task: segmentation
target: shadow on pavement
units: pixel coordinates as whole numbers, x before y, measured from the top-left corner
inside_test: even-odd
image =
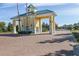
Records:
[[[39,42],[37,42],[41,44],[48,43],[60,43],[68,40],[69,41],[74,42],[74,39],[70,36],[66,36],[68,37],[59,38],[55,38],[51,40],[47,40]]]
[[[73,50],[59,50],[61,51],[57,51],[54,53],[49,53],[45,55],[41,55],[44,56],[73,56],[74,54],[73,55]]]
[[[45,34],[0,34],[0,36],[4,36],[5,38],[5,36],[10,37],[15,37],[26,36],[34,36],[45,35],[52,35],[47,33]]]
[[[0,36],[4,36],[11,37],[19,37],[21,35],[15,34],[0,34]]]
[[[57,36],[66,35],[71,35],[71,33],[66,33],[64,34],[56,34],[53,36]]]

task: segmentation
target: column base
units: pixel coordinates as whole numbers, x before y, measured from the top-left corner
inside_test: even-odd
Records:
[[[16,27],[14,27],[14,29],[13,33],[16,34],[17,34]]]
[[[48,33],[53,34],[55,33],[55,31],[51,31]]]
[[[16,30],[15,32],[14,30],[14,34],[17,34]]]

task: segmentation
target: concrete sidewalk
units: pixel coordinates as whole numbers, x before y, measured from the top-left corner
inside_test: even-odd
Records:
[[[5,36],[0,36],[0,55],[6,55],[7,57],[7,55],[11,56],[9,55],[14,56],[19,56],[17,55],[22,56],[38,56],[36,55],[41,56],[48,56],[57,55],[55,56],[59,55],[57,56],[61,55],[65,55],[68,56],[73,55],[73,48],[70,44],[75,41],[74,37],[71,35],[70,31],[57,31],[52,35],[47,34],[45,35],[38,35],[24,36],[17,37]]]

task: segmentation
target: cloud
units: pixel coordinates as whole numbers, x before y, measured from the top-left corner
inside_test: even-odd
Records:
[[[16,6],[17,3],[0,3],[0,8],[7,8]],[[19,6],[23,5],[25,3],[18,3]]]
[[[59,5],[63,5],[65,3],[30,3],[33,4],[35,6],[50,6],[50,5],[54,6]],[[16,3],[0,3],[0,8],[6,8],[16,6]],[[20,5],[24,4],[26,3],[17,3]],[[29,2],[28,5],[30,4]]]
[[[17,5],[13,3],[0,3],[0,8],[6,8],[11,7]]]
[[[47,6],[54,5],[52,6],[57,5],[61,5],[65,3],[31,3],[35,6]]]
[[[63,9],[61,12],[61,10],[57,12],[61,15],[72,16],[78,16],[79,14],[79,7],[75,8],[73,8]]]

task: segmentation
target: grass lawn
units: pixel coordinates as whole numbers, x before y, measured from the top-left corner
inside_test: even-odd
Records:
[[[71,31],[73,35],[74,35],[77,40],[78,43],[79,41],[79,30],[75,30]]]
[[[11,32],[0,32],[0,34],[14,34]]]

